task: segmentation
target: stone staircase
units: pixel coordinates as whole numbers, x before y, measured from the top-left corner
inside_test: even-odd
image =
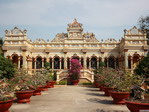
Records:
[[[93,82],[94,80],[94,72],[90,70],[86,69],[82,69],[84,70],[81,70],[81,75],[80,80],[84,80],[85,82],[85,80],[89,82]],[[61,71],[57,71],[57,82],[61,81],[62,80],[67,79],[68,75],[68,70],[59,70]]]

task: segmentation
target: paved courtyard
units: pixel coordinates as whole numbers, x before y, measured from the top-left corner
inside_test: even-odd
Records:
[[[20,104],[14,103],[10,109],[10,112],[129,112],[126,106],[124,105],[118,105],[112,104],[112,99],[111,97],[107,97],[103,95],[104,93],[99,91],[99,89],[97,88],[88,87],[74,86],[57,86],[54,88],[49,88],[49,91],[42,92],[42,95],[38,96],[32,96],[31,98],[31,102],[27,104]]]

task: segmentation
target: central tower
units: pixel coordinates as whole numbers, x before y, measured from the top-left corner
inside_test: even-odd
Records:
[[[83,38],[82,33],[83,31],[82,24],[77,22],[77,21],[76,17],[73,22],[69,24],[68,25],[67,31],[68,33],[68,38]]]

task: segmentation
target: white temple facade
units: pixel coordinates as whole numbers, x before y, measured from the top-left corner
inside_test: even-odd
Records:
[[[105,67],[111,67],[115,69],[119,69],[132,71],[136,66],[141,59],[147,55],[148,48],[146,36],[146,31],[142,31],[135,27],[129,30],[124,30],[124,35],[122,39],[118,41],[111,38],[104,41],[100,41],[96,39],[95,35],[92,33],[84,33],[83,30],[82,24],[78,23],[75,18],[72,23],[68,24],[67,33],[58,33],[55,38],[51,41],[46,41],[42,39],[37,39],[32,42],[27,36],[27,30],[21,30],[16,27],[14,29],[5,31],[5,37],[3,46],[4,56],[12,60],[19,68],[23,67],[27,69],[31,73],[44,67],[45,62],[50,62],[51,69],[58,71],[58,80],[61,80],[65,73],[70,67],[70,59],[74,58],[78,59],[83,66],[82,73],[89,76],[88,80],[92,81],[93,75],[93,70],[99,68],[100,61],[105,62]]]

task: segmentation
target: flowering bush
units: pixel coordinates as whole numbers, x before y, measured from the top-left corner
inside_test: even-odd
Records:
[[[37,89],[37,87],[42,85],[46,85],[46,83],[47,77],[46,79],[45,75],[39,73],[35,73],[32,77],[33,83],[34,81],[34,85]]]
[[[78,80],[79,79],[81,74],[80,75],[80,71],[82,68],[81,63],[80,65],[79,60],[75,59],[71,59],[71,63],[70,61],[71,65],[69,71],[69,75],[70,79],[74,80]]]
[[[128,73],[123,73],[117,77],[117,85],[116,90],[122,92],[131,92],[131,89],[135,86],[137,85],[140,86],[143,80],[143,78],[137,75],[133,74],[126,72]]]
[[[14,86],[9,83],[8,80],[9,79],[4,79],[6,78],[0,80],[0,101],[6,101],[13,98],[11,97],[14,97]]]
[[[31,90],[36,89],[36,86],[34,86],[35,84],[35,80],[33,80],[31,75],[29,75],[25,69],[21,68],[22,69],[19,69],[13,79],[10,80],[10,83],[14,85],[15,85],[15,90],[18,91],[27,90]]]
[[[116,89],[116,91],[123,92],[130,92],[131,90],[132,87],[133,89],[133,86],[138,85],[140,85],[143,80],[143,78],[137,75],[128,73],[128,72],[121,71],[110,68],[103,68],[99,70],[97,75],[96,76],[96,80],[101,84],[107,87],[111,87]]]

